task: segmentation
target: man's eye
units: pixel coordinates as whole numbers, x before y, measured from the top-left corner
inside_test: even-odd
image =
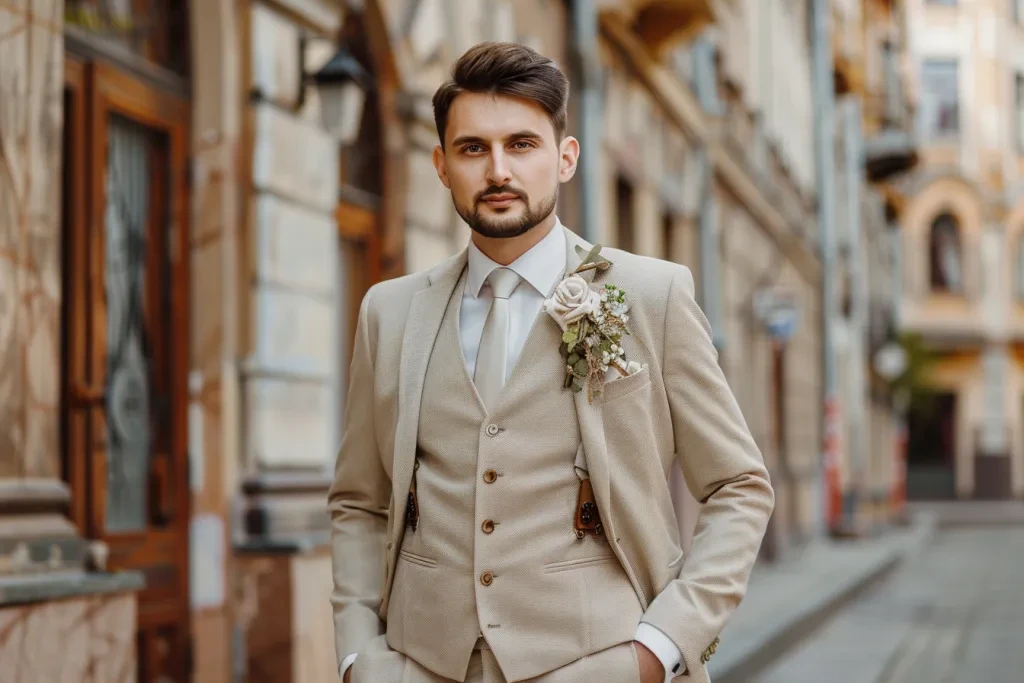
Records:
[[[534,146],[531,142],[527,141],[518,141],[513,144],[514,148],[521,150],[532,148]]]
[[[479,152],[483,150],[482,146],[474,144],[473,145],[469,145],[464,148],[464,151],[468,153],[475,153]]]

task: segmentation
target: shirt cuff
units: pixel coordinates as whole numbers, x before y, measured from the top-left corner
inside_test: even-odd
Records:
[[[346,672],[352,665],[357,657],[357,653],[353,653],[348,655],[342,660],[339,671],[340,680],[344,681],[344,677]]]
[[[638,624],[634,640],[642,644],[654,654],[663,665],[665,672],[665,683],[669,683],[678,673],[682,657],[679,649],[671,639],[659,629],[645,622]]]

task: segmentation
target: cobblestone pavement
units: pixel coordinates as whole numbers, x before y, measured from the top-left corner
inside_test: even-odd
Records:
[[[847,607],[750,683],[1024,683],[1024,527],[962,527],[938,532],[927,546],[896,569],[891,576]]]

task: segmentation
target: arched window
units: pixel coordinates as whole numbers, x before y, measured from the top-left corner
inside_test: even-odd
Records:
[[[933,291],[940,292],[961,293],[963,288],[962,257],[959,223],[955,217],[948,213],[943,213],[934,220],[931,227],[929,243],[930,257],[930,286]]]
[[[1015,292],[1016,297],[1020,300],[1024,300],[1024,232],[1018,236],[1016,243],[1016,255],[1014,268]]]

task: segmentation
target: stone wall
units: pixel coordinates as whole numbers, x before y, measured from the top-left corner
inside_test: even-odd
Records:
[[[113,594],[92,596],[0,608],[0,658],[3,681],[37,681],[49,683],[134,683],[137,679],[136,644],[136,604],[134,594]]]
[[[59,373],[61,288],[60,187],[59,181],[62,138],[63,42],[62,25],[63,3],[59,0],[24,0],[0,4],[0,369],[0,477],[60,477],[60,458],[58,440],[60,381]]]
[[[252,89],[260,95],[247,112],[252,134],[252,187],[248,205],[247,233],[252,244],[251,263],[246,264],[252,276],[242,303],[248,310],[242,381],[244,467],[249,474],[276,468],[307,468],[326,472],[330,468],[337,443],[338,361],[336,325],[339,316],[338,239],[334,213],[339,193],[339,147],[313,116],[294,111],[300,96],[299,72],[300,26],[285,12],[303,8],[304,19],[327,22],[321,28],[327,40],[340,21],[340,11],[321,13],[324,3],[253,2],[250,9],[250,56]]]

